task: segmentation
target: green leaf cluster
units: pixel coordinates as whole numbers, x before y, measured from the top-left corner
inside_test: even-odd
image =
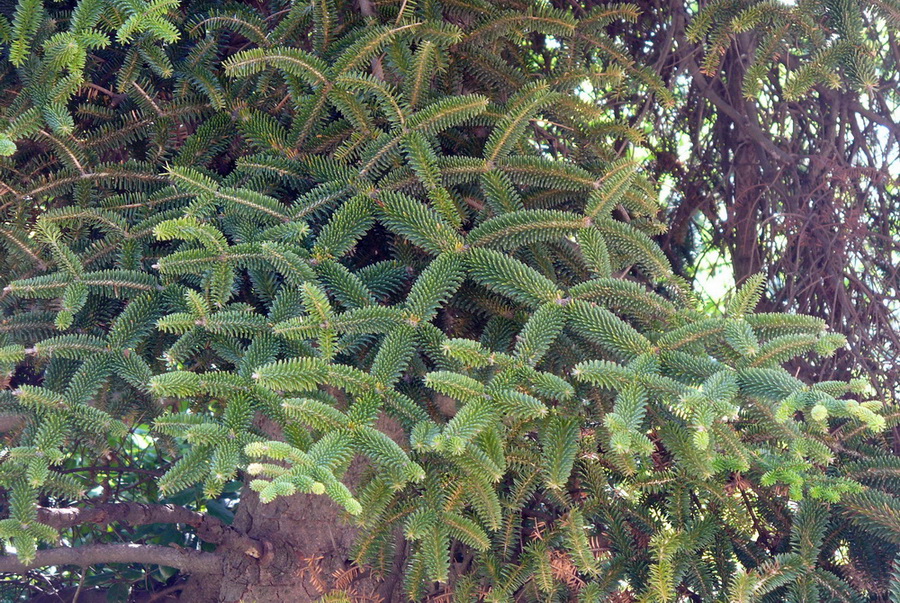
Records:
[[[834,556],[896,555],[900,528],[886,509],[898,509],[896,461],[885,451],[884,431],[898,422],[854,382],[806,383],[781,367],[801,355],[839,353],[843,339],[812,318],[753,312],[764,285],[759,278],[735,293],[724,316],[704,314],[653,239],[660,231],[658,193],[640,160],[630,157],[622,132],[578,100],[583,80],[606,86],[611,99],[623,85],[668,104],[672,95],[603,29],[616,19],[637,19],[640,10],[629,3],[573,12],[538,2],[384,2],[366,19],[351,1],[301,5],[265,1],[266,18],[243,5],[83,0],[67,15],[33,0],[21,0],[9,29],[9,76],[23,89],[4,109],[4,205],[0,241],[6,251],[0,335],[1,411],[25,418],[0,462],[0,486],[10,494],[0,533],[25,560],[58,535],[35,521],[38,501],[83,498],[79,484],[58,469],[74,443],[102,452],[139,421],[152,421],[156,441],[182,445],[158,485],[165,495],[196,487],[212,499],[237,479],[264,502],[299,493],[332,498],[361,529],[354,559],[378,577],[393,571],[398,530],[410,543],[402,566],[409,598],[456,591],[496,601],[607,600],[677,601],[685,593],[707,601],[860,600],[862,588]],[[553,56],[535,57],[527,40],[534,35],[554,39]],[[343,480],[356,456],[371,468],[363,484]],[[790,542],[769,542],[775,532],[790,533]],[[26,138],[41,151],[9,146]]]

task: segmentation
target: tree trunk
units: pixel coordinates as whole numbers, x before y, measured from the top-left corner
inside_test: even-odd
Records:
[[[313,495],[296,495],[279,499],[267,504],[260,503],[257,494],[245,488],[233,525],[242,533],[266,543],[267,551],[261,559],[255,559],[238,550],[224,551],[223,575],[193,576],[181,597],[181,601],[201,603],[225,602],[264,603],[313,601],[320,597],[333,580],[333,573],[346,570],[352,565],[348,558],[356,530],[343,522],[341,510],[328,497]]]
[[[739,115],[747,121],[736,121],[730,116],[719,116],[725,122],[721,130],[725,143],[731,142],[732,197],[727,205],[727,221],[730,247],[735,283],[739,285],[762,269],[762,252],[759,239],[759,215],[765,186],[762,180],[761,165],[763,152],[759,147],[761,141],[755,140],[751,131],[751,121],[755,121],[755,113],[743,96],[741,85],[744,78],[746,57],[755,45],[750,40],[750,36],[744,35],[736,38],[739,49],[728,54],[724,62],[724,68],[728,74],[723,91],[731,105],[739,108]]]
[[[265,552],[258,560],[238,548],[219,547],[223,561],[222,575],[209,574],[192,576],[178,600],[188,603],[301,603],[318,600],[325,592],[344,591],[351,600],[380,601],[402,601],[400,581],[395,579],[405,561],[401,552],[397,554],[393,575],[377,581],[365,568],[355,568],[350,558],[353,544],[359,531],[347,521],[346,513],[325,495],[301,494],[279,498],[269,503],[261,503],[256,493],[245,485],[233,525],[240,533],[263,543]],[[351,464],[342,481],[353,491],[357,491],[368,465],[358,456]],[[402,429],[394,422],[382,417],[375,426],[396,440],[402,436]],[[274,437],[270,424],[263,427]],[[398,533],[398,544],[402,544],[402,536]]]
[[[734,196],[728,207],[728,222],[731,229],[731,251],[735,283],[739,285],[762,269],[762,257],[759,241],[759,205],[761,201],[762,186],[760,179],[757,150],[752,142],[748,141],[735,152],[734,163]]]

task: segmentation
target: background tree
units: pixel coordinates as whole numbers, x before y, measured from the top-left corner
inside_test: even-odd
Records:
[[[692,276],[698,258],[711,251],[738,284],[764,269],[768,288],[761,309],[794,311],[822,317],[836,330],[849,334],[849,351],[820,362],[801,361],[794,367],[816,378],[845,378],[864,368],[882,395],[894,397],[898,374],[893,359],[898,341],[895,257],[897,250],[898,140],[900,136],[897,33],[900,11],[897,2],[814,1],[804,2],[699,2],[699,10],[684,2],[642,2],[642,20],[634,24],[616,23],[617,33],[639,62],[651,66],[678,96],[678,111],[666,110],[640,99],[623,100],[619,110],[650,125],[647,145],[656,177],[671,186],[669,230],[659,241],[682,275]]]
[[[776,3],[759,4],[754,21],[739,2],[657,15],[630,4],[553,7],[540,3],[412,2],[223,5],[92,1],[47,5],[27,0],[8,10],[4,158],[2,338],[4,450],[0,470],[6,513],[0,532],[11,554],[0,558],[10,599],[77,598],[204,601],[346,599],[567,600],[887,600],[898,543],[897,463],[884,432],[898,417],[867,398],[865,381],[799,378],[780,365],[811,354],[829,356],[845,343],[818,318],[754,312],[765,280],[751,276],[720,314],[705,312],[651,237],[664,233],[659,196],[641,160],[657,138],[642,131],[644,118],[676,109],[687,97],[662,60],[649,61],[636,35],[681,49],[689,32],[710,39],[708,71],[734,31],[778,25]],[[832,58],[809,60],[812,82],[832,83],[828,69],[856,65],[838,82],[858,86],[872,57],[840,42]],[[834,25],[803,4],[807,37]],[[886,5],[865,17],[891,17]]]

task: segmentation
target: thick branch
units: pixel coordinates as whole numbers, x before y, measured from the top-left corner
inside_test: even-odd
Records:
[[[0,557],[0,573],[23,573],[31,569],[42,567],[72,565],[83,567],[99,564],[114,563],[134,563],[158,565],[175,568],[188,573],[216,573],[222,571],[222,559],[215,554],[192,550],[153,545],[125,544],[99,544],[76,547],[63,547],[39,551],[30,563],[22,563],[17,557],[11,556]]]
[[[206,514],[193,511],[177,505],[166,504],[118,503],[101,504],[87,508],[51,508],[43,507],[38,510],[38,520],[57,529],[63,529],[86,523],[105,525],[113,522],[124,523],[134,526],[158,523],[170,523],[185,524],[195,528],[197,537],[206,542],[225,545],[241,549],[243,553],[259,559],[264,557],[266,550],[265,544],[248,537],[217,519]]]
[[[106,524],[114,522],[121,522],[136,526],[155,523],[183,523],[193,527],[223,525],[217,519],[176,505],[167,504],[112,503],[101,504],[86,508],[55,508],[41,507],[38,511],[39,521],[58,529],[63,529],[86,523]]]
[[[13,414],[0,415],[0,434],[11,432],[20,428],[25,422],[25,418],[23,415]]]

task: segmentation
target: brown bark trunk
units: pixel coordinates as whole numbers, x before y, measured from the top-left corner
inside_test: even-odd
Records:
[[[259,560],[234,547],[218,551],[223,557],[223,571],[221,575],[196,575],[191,577],[179,600],[185,603],[302,603],[318,600],[325,592],[344,590],[351,600],[392,602],[402,600],[401,582],[389,576],[383,581],[376,580],[364,569],[354,570],[350,555],[358,530],[348,523],[346,515],[340,507],[324,495],[301,494],[280,498],[268,504],[261,503],[256,493],[245,487],[232,527],[243,535],[263,543],[266,552]],[[351,464],[342,481],[355,492],[363,477],[368,463],[358,457]],[[392,421],[381,418],[376,426],[394,439],[402,436],[402,429]],[[403,560],[400,554],[394,571],[399,572]],[[351,579],[345,588],[341,575]]]
[[[759,242],[759,229],[758,211],[761,198],[761,188],[757,150],[751,142],[747,142],[736,151],[734,159],[734,198],[728,209],[728,222],[731,228],[731,249],[735,282],[739,285],[762,269],[762,260]]]
[[[728,205],[728,224],[735,283],[741,285],[746,279],[760,271],[762,267],[762,255],[759,239],[759,212],[764,186],[762,181],[760,147],[750,130],[756,125],[755,114],[743,95],[741,84],[744,80],[746,55],[752,56],[753,43],[747,34],[736,38],[737,49],[725,58],[724,67],[727,74],[724,92],[731,105],[738,108],[742,119],[735,121],[729,116],[724,118],[727,124],[723,131],[725,136],[734,136],[732,143],[733,197]]]
[[[244,534],[268,543],[270,549],[262,559],[257,560],[238,551],[226,551],[221,576],[194,576],[182,594],[181,601],[201,603],[226,602],[263,603],[314,601],[322,595],[335,572],[350,568],[349,553],[356,531],[343,523],[339,508],[325,496],[297,495],[262,504],[256,494],[246,488],[233,525]]]

